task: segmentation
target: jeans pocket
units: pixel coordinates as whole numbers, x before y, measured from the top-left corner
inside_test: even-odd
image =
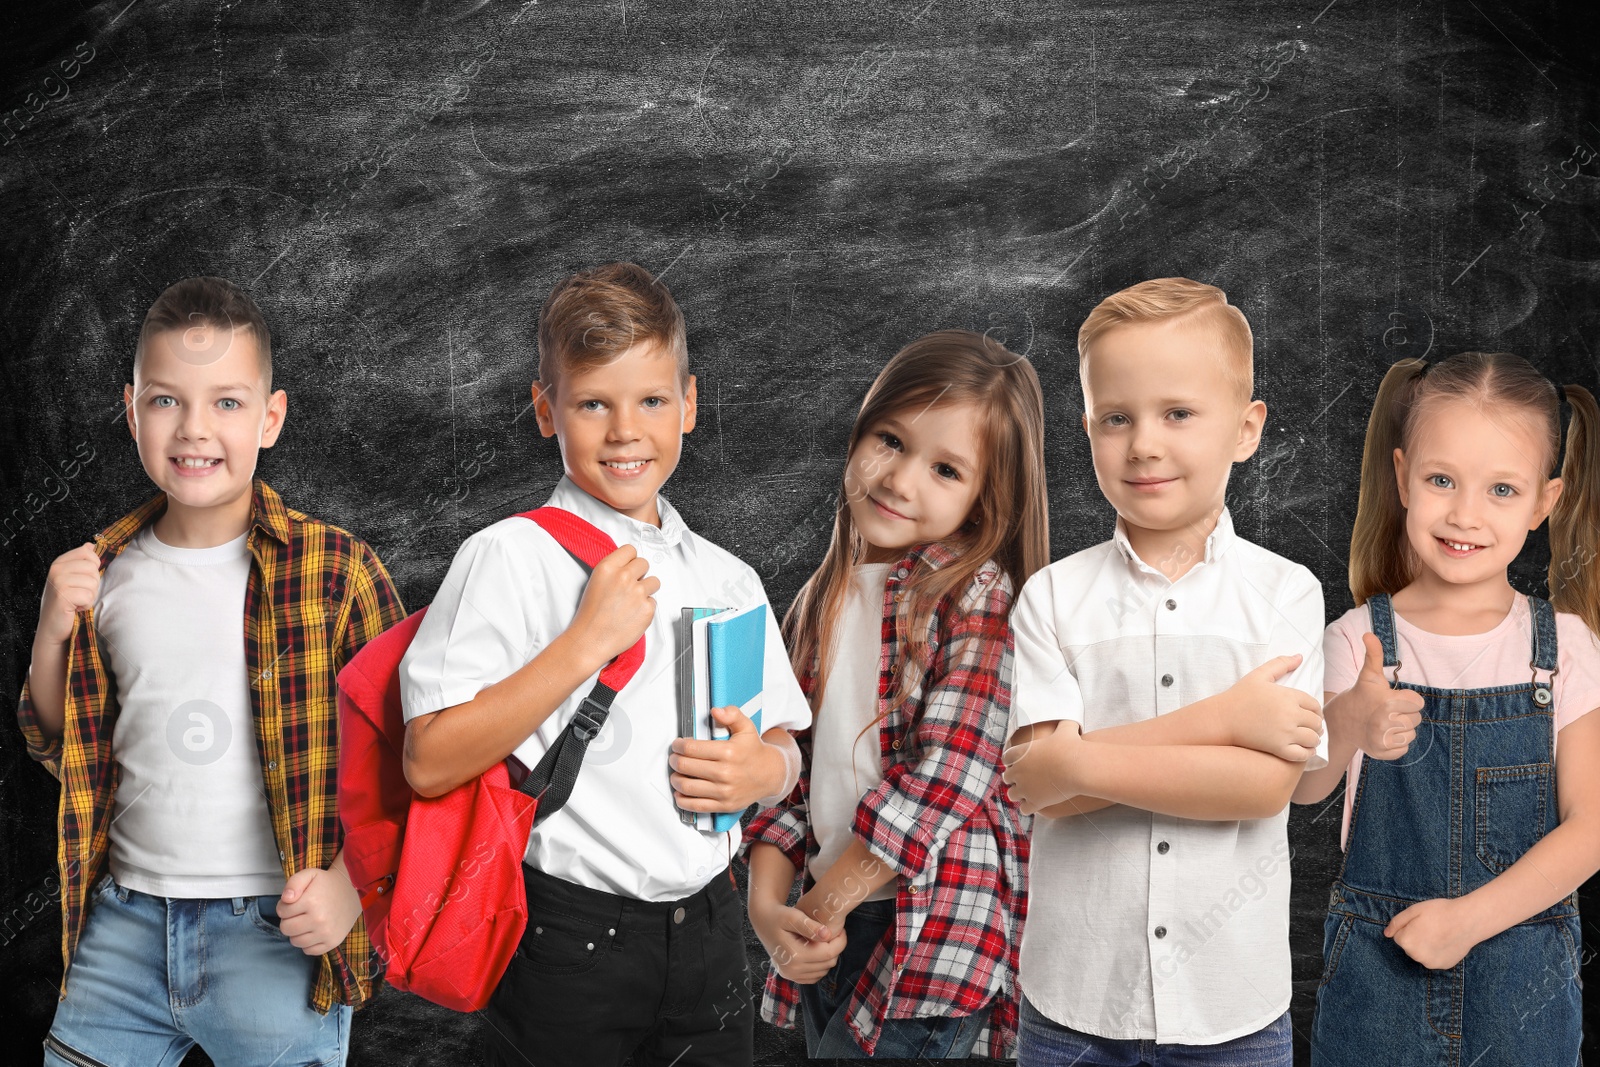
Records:
[[[572,975],[584,973],[594,968],[610,946],[613,939],[612,929],[603,922],[552,911],[530,913],[527,927],[516,951],[516,957],[537,972],[549,975]]]
[[[1475,843],[1477,856],[1491,874],[1498,875],[1517,861],[1544,835],[1552,765],[1547,763],[1501,767],[1481,767],[1476,770],[1475,819]]]
[[[259,929],[280,940],[289,941],[288,937],[281,929],[281,921],[277,912],[277,907],[281,898],[277,896],[258,896],[249,899],[245,910],[252,924]]]

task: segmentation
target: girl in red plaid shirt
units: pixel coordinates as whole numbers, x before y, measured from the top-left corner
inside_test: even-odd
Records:
[[[925,336],[898,352],[874,382],[856,419],[830,548],[784,620],[791,657],[814,712],[814,726],[796,735],[805,761],[801,780],[783,804],[761,811],[750,826],[749,918],[773,962],[763,996],[762,1017],[781,1027],[804,1026],[810,1057],[948,1058],[1013,1056],[1017,1011],[1016,952],[1025,913],[1028,825],[1002,787],[1000,754],[1009,715],[1012,649],[1008,620],[1014,591],[1048,560],[1042,396],[1032,365],[982,334],[950,329]],[[798,875],[804,892],[794,906],[787,903]]]

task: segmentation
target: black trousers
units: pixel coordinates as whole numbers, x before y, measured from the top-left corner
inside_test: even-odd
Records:
[[[482,1014],[486,1064],[508,1067],[622,1066],[631,1054],[634,1067],[747,1067],[753,1061],[754,996],[750,983],[743,935],[745,909],[727,873],[721,873],[694,895],[670,902],[644,902],[572,884],[523,865],[529,905],[528,925],[516,954]]]

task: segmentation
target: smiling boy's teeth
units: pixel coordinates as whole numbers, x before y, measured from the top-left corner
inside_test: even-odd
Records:
[[[199,468],[211,466],[221,460],[210,459],[181,457],[177,461],[180,466],[187,468]]]
[[[641,460],[636,461],[620,462],[604,461],[605,465],[620,470],[633,470],[644,466],[647,461]]]

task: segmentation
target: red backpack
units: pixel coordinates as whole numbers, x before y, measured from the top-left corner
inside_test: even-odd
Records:
[[[519,786],[513,786],[506,762],[497,763],[477,778],[435,798],[415,795],[402,772],[405,731],[400,695],[399,664],[424,615],[423,608],[366,644],[338,674],[340,741],[338,785],[345,865],[360,896],[366,927],[392,986],[461,1012],[484,1008],[507,966],[526,927],[526,899],[521,867],[531,828],[561,808],[569,796],[588,745],[603,726],[615,696],[637,672],[644,656],[644,638],[608,664],[564,731]],[[587,571],[617,547],[608,536],[584,520],[559,508],[545,507],[520,514],[547,530]]]

